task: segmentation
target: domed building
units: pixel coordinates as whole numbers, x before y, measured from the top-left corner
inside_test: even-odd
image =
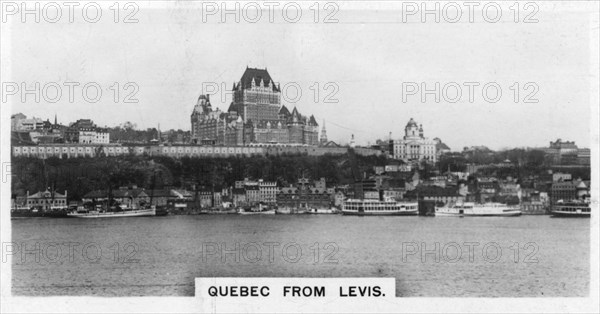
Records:
[[[434,163],[437,161],[436,142],[425,137],[422,125],[417,124],[415,120],[411,118],[405,127],[405,134],[403,138],[393,141],[393,157],[396,159],[400,159],[406,161],[418,161],[425,160]]]

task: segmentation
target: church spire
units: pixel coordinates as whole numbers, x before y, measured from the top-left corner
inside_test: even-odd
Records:
[[[326,129],[325,120],[323,120],[323,124],[321,130],[320,142],[322,146],[326,144],[328,140],[327,139]]]

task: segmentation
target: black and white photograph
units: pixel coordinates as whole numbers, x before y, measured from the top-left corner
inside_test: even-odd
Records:
[[[313,312],[542,313],[599,313],[598,179],[600,50],[600,1],[10,1],[0,0],[1,105],[1,278],[1,313],[297,313]]]

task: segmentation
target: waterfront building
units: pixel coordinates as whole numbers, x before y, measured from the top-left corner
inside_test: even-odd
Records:
[[[233,198],[235,204],[240,203],[257,204],[255,203],[261,202],[267,204],[276,204],[276,196],[278,192],[277,182],[265,181],[261,179],[254,181],[246,178],[242,181],[235,181],[234,185]]]
[[[198,198],[200,202],[200,208],[209,208],[218,207],[222,205],[222,192],[220,188],[218,189],[207,188],[203,188],[197,192]]]
[[[567,181],[553,182],[551,188],[551,200],[553,204],[560,200],[567,201],[575,200],[584,198],[589,197],[590,185],[589,181],[586,182],[579,179],[574,181]]]
[[[521,199],[521,189],[520,184],[517,183],[516,180],[506,180],[498,182],[498,191],[497,195],[499,196],[503,196],[514,197]]]
[[[31,208],[35,208],[45,210],[50,210],[56,208],[63,208],[67,207],[67,190],[63,195],[55,191],[52,191],[48,190],[35,193],[30,195],[28,190],[26,197],[26,207]]]
[[[149,202],[149,196],[143,188],[139,188],[136,186],[129,187],[121,187],[118,189],[110,191],[106,190],[96,190],[89,192],[82,197],[82,202],[85,203],[91,202],[92,203],[97,203],[105,201],[109,199],[109,197],[120,204],[128,207],[132,207],[137,206],[141,204]]]
[[[394,140],[393,143],[393,157],[396,159],[400,159],[406,161],[419,161],[424,160],[430,162],[435,163],[437,159],[436,145],[437,143],[425,137],[422,125],[417,125],[417,124],[412,117],[405,127],[405,135],[402,139]]]
[[[159,189],[149,189],[139,188],[135,185],[123,187],[110,191],[112,199],[125,206],[132,207],[150,203],[156,206],[166,206],[169,201],[178,199],[183,200],[192,200],[193,194],[190,192],[183,190]],[[95,203],[106,201],[109,197],[109,190],[95,190],[86,194],[81,198],[84,203],[90,202]]]
[[[547,193],[531,189],[523,189],[521,204],[521,209],[524,214],[529,214],[533,215],[540,214],[544,214],[548,213],[550,202],[549,198]]]
[[[448,203],[465,202],[465,195],[461,194],[461,187],[449,187],[445,188],[434,186],[421,186],[414,190],[406,193],[405,197],[411,199],[417,199],[438,202],[446,204]]]
[[[358,199],[370,198],[379,199],[379,185],[376,179],[364,179],[360,181],[353,184],[353,191],[354,193],[353,198]]]
[[[249,184],[245,186],[246,202],[251,205],[256,204],[260,202],[260,192],[259,187],[256,183],[256,185],[252,184]]]
[[[303,116],[295,106],[291,112],[286,106],[281,104],[281,93],[279,85],[275,83],[266,69],[247,68],[239,81],[232,84],[233,100],[227,111],[223,112],[219,109],[213,110],[208,95],[201,95],[198,100],[191,115],[191,123],[192,129],[191,136],[193,143],[208,145],[225,145],[242,146],[254,144],[281,144],[318,145],[318,124],[313,116]]]
[[[234,206],[242,206],[246,204],[247,202],[246,196],[246,192],[244,188],[239,188],[235,187],[232,191],[233,201]]]
[[[262,179],[258,182],[260,197],[260,201],[269,204],[275,204],[277,199],[276,198],[278,191],[277,182],[273,182],[263,181]]]
[[[308,178],[300,178],[295,186],[285,187],[280,188],[277,197],[277,204],[279,208],[286,209],[329,209],[332,204],[332,197],[331,190],[328,190],[325,185],[325,179],[323,178],[311,184]]]
[[[500,184],[496,179],[488,178],[480,178],[475,182],[474,192],[472,196],[474,197],[473,201],[482,203],[491,202],[495,196],[499,193],[500,189]]]

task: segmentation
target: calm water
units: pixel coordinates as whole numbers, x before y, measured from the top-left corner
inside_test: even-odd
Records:
[[[203,215],[106,219],[45,219],[41,218],[12,220],[12,241],[18,243],[19,252],[13,258],[12,282],[14,295],[69,295],[132,296],[163,295],[192,296],[194,292],[193,277],[396,277],[397,296],[485,296],[492,297],[585,296],[589,295],[589,219],[558,219],[545,216],[531,216],[496,218],[355,217],[332,215],[275,215],[269,216]],[[24,245],[30,252],[22,255]],[[424,249],[431,253],[421,255]]]

